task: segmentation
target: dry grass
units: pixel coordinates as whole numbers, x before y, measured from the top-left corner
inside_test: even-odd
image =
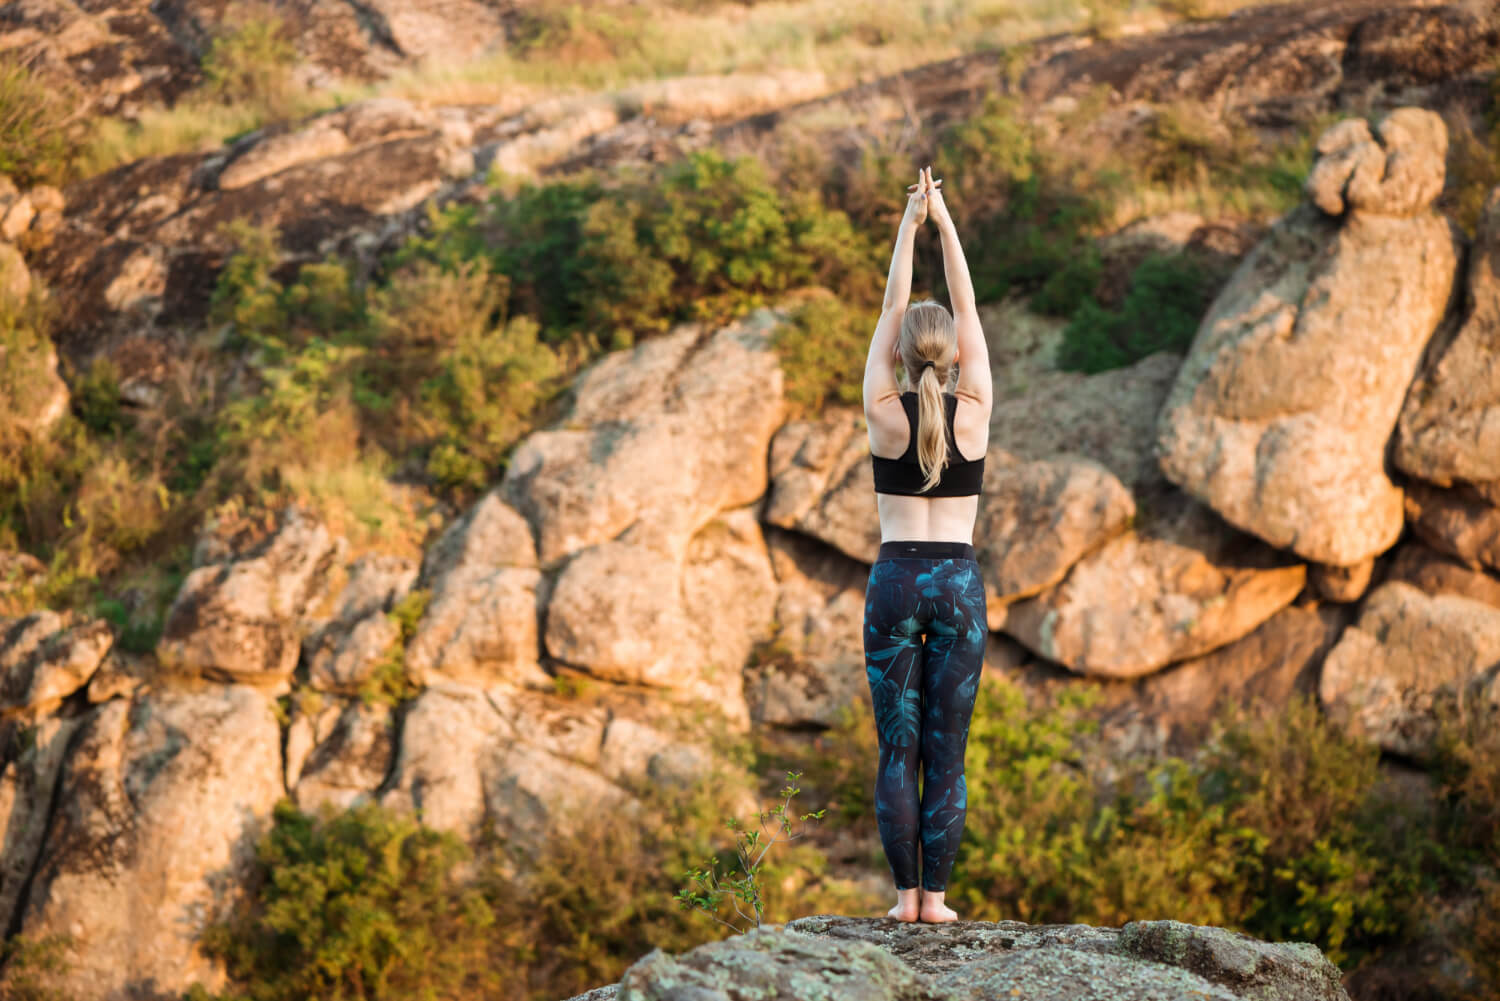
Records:
[[[723,95],[689,114],[753,113],[768,105],[798,100],[825,93],[936,61],[979,51],[1002,49],[1057,32],[1084,31],[1103,37],[1152,31],[1187,17],[1218,15],[1248,4],[1244,0],[936,0],[920,5],[852,5],[843,0],[788,0],[784,2],[622,5],[593,1],[540,7],[503,51],[464,63],[417,66],[378,83],[307,92],[278,82],[274,108],[261,98],[226,104],[207,93],[190,95],[171,109],[150,109],[132,123],[102,119],[80,160],[86,175],[143,157],[214,148],[227,139],[280,118],[297,117],[370,96],[399,96],[430,104],[486,104],[515,112],[548,98],[607,94],[624,107],[654,111],[674,100],[659,89],[664,81],[683,80],[682,90]]]

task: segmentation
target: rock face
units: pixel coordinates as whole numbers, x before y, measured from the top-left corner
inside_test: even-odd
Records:
[[[104,620],[73,624],[65,617],[45,609],[18,620],[0,620],[0,716],[22,714],[33,718],[52,712],[62,700],[87,684],[113,645],[113,632]]]
[[[1161,414],[1158,441],[1165,475],[1242,529],[1318,563],[1354,565],[1394,544],[1402,525],[1402,493],[1383,472],[1385,447],[1424,348],[1448,308],[1458,256],[1458,241],[1450,224],[1427,206],[1442,184],[1446,134],[1436,114],[1403,108],[1385,118],[1376,129],[1377,141],[1361,121],[1347,121],[1329,130],[1319,141],[1320,158],[1308,180],[1308,193],[1319,208],[1304,205],[1279,222],[1241,265],[1204,318]]]
[[[301,618],[305,605],[335,556],[334,542],[326,528],[296,508],[288,508],[278,532],[244,557],[197,567],[187,577],[168,614],[157,656],[173,671],[219,680],[255,683],[277,694],[287,691],[301,650]]]
[[[498,681],[551,684],[538,665],[540,654],[537,590],[541,583],[531,531],[524,519],[492,491],[450,528],[429,551],[424,561],[421,582],[431,590],[431,601],[406,653],[406,670],[416,684],[426,684],[439,676],[481,684]]]
[[[1308,1001],[1347,1001],[1338,970],[1310,943],[1265,943],[1235,932],[1168,921],[1131,922],[1120,929],[1072,925],[1029,926],[1020,922],[957,922],[942,927],[904,925],[886,920],[819,915],[759,928],[673,956],[655,949],[627,970],[613,995],[616,1001],[646,1001],[689,996],[707,1001],[741,1001],[768,996],[917,1001],[986,1001],[995,997],[1035,1001],[1186,1001],[1190,999]]]
[[[867,695],[862,640],[864,606],[869,567],[828,546],[795,533],[770,529],[767,543],[776,579],[775,636],[746,670],[745,688],[753,719],[758,723],[786,726],[811,724],[834,725],[842,708]]]
[[[766,491],[766,451],[784,413],[781,370],[769,336],[781,317],[768,310],[704,338],[696,328],[685,327],[626,352],[615,352],[587,370],[574,386],[574,404],[558,429],[534,433],[517,448],[501,487],[502,496],[527,518],[534,532],[538,560],[544,568],[594,545],[621,538],[632,527],[638,540],[677,549],[718,512],[752,503]]]
[[[47,978],[48,986],[74,998],[128,997],[144,982],[163,993],[180,994],[195,980],[220,990],[226,981],[221,966],[201,953],[195,942],[206,923],[226,916],[248,872],[259,827],[281,794],[279,728],[268,697],[250,687],[217,685],[201,692],[166,692],[107,702],[92,712],[66,762],[50,830],[24,910],[21,933],[37,937],[61,932],[73,939],[63,971]]]
[[[1176,496],[1166,498],[1141,527],[1114,539],[1075,565],[1061,583],[1035,597],[1008,606],[1002,628],[1039,654],[1084,675],[1129,679],[1150,673],[1170,663],[1203,654],[1246,635],[1294,599],[1304,586],[1306,569],[1254,539],[1228,529],[1213,514],[1185,497]]]
[[[835,409],[814,420],[789,421],[777,431],[770,445],[770,483],[761,517],[769,524],[793,530],[822,541],[866,564],[874,563],[881,540],[867,433],[862,415],[854,410]]]
[[[1393,460],[1403,471],[1444,487],[1457,481],[1480,482],[1500,481],[1500,192],[1490,194],[1468,260],[1465,321],[1434,366],[1414,382],[1401,415]]]
[[[20,743],[19,720],[0,724],[0,738],[8,757],[0,771],[0,853],[0,920],[6,928],[10,927],[47,833],[53,794],[69,743],[82,721],[81,717],[66,718],[53,715],[39,720],[29,744],[15,753]]]
[[[1417,480],[1408,485],[1405,501],[1406,515],[1417,535],[1431,547],[1473,565],[1483,564],[1492,568],[1500,568],[1500,510],[1473,486],[1463,485],[1451,490],[1438,489]]]
[[[387,553],[362,557],[350,568],[348,580],[332,616],[320,626],[315,626],[303,642],[303,655],[307,663],[312,687],[325,691],[355,694],[373,674],[400,637],[400,628],[388,615],[395,603],[409,593],[419,570],[413,561]]]
[[[605,723],[599,715],[552,722],[567,738],[560,740],[528,722],[535,708],[516,700],[503,688],[482,689],[453,682],[442,682],[424,690],[407,711],[394,776],[381,800],[386,805],[411,811],[427,825],[455,832],[472,844],[488,829],[528,850],[537,851],[550,836],[601,816],[627,817],[636,802],[630,794],[595,771]]]
[[[1419,756],[1429,750],[1434,724],[1431,712],[1436,699],[1458,697],[1500,699],[1500,608],[1448,593],[1432,597],[1403,582],[1389,582],[1372,592],[1356,625],[1346,630],[1324,664],[1319,687],[1320,698],[1332,719],[1391,752]]]
[[[639,539],[644,534],[633,527],[623,539],[592,546],[570,561],[560,574],[547,607],[546,646],[549,655],[608,680],[670,688],[721,708],[738,727],[749,723],[741,672],[753,645],[768,632],[776,599],[776,582],[761,531],[752,511],[746,507],[710,522],[679,551]]]
[[[766,491],[766,451],[783,411],[780,368],[768,336],[780,317],[767,311],[704,338],[691,326],[608,357],[585,372],[575,385],[572,409],[560,428],[533,434],[516,450],[499,493],[529,520],[543,571],[559,569],[546,603],[543,643],[546,655],[609,680],[668,687],[721,705],[737,726],[749,722],[740,673],[751,647],[768,628],[775,598],[774,577],[754,513],[747,506]]]
[[[1088,376],[1057,376],[1030,393],[996,404],[992,412],[985,481],[974,537],[985,575],[992,628],[999,628],[1006,603],[1031,596],[1058,583],[1076,562],[1122,533],[1137,514],[1138,493],[1157,490],[1162,480],[1151,456],[1155,415],[1181,361],[1175,354],[1159,353],[1119,370]]]

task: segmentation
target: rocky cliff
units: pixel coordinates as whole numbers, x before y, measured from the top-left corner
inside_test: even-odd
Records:
[[[879,541],[867,444],[857,411],[836,407],[791,421],[773,339],[787,313],[771,307],[722,328],[685,325],[593,364],[573,383],[558,417],[519,445],[501,480],[447,524],[420,557],[352,552],[346,538],[298,507],[261,526],[205,523],[155,650],[128,654],[104,621],[44,610],[0,623],[7,756],[0,771],[0,920],[10,934],[70,933],[79,948],[57,985],[80,1000],[171,993],[225,976],[197,947],[198,930],[237,900],[258,826],[282,794],[308,809],[375,799],[475,841],[488,832],[531,847],[597,813],[629,814],[628,778],[691,785],[707,773],[712,750],[680,719],[699,709],[725,729],[821,727],[864,693],[859,629],[865,577]],[[1269,121],[1305,105],[1351,113],[1321,134],[1302,205],[1250,241],[1187,349],[1093,376],[1049,370],[999,387],[975,540],[984,566],[996,673],[1109,681],[1124,739],[1155,749],[1204,719],[1218,698],[1316,691],[1330,718],[1390,752],[1421,758],[1436,696],[1459,689],[1500,700],[1500,481],[1491,411],[1500,395],[1500,193],[1490,199],[1471,242],[1433,204],[1444,188],[1448,131],[1435,111],[1483,92],[1500,40],[1494,20],[1465,7],[1345,2],[1289,13],[1261,11],[1147,38],[1037,45],[1014,87],[1032,102],[1067,102],[1100,83],[1127,97],[1215,99]],[[77,362],[113,357],[126,399],[151,400],[184,333],[201,325],[228,248],[217,223],[248,214],[283,226],[289,266],[337,252],[366,263],[421,226],[426,206],[473,197],[491,163],[514,172],[665,156],[857,108],[866,121],[892,117],[891,96],[905,87],[934,112],[995,82],[995,57],[967,59],[790,109],[670,126],[589,100],[501,110],[376,99],[250,134],[215,152],[147,159],[69,187],[0,194],[8,276],[62,290],[56,351]],[[1155,921],[1113,929],[965,925],[937,930],[817,916],[674,957],[653,952],[622,979],[617,997],[746,997],[757,982],[725,976],[737,968],[810,994],[838,971],[864,971],[860,997],[1086,997],[1079,983],[1115,983],[1118,997],[1342,998],[1336,971],[1314,950]],[[307,4],[309,46],[342,37],[372,73],[423,47],[488,44],[492,7]],[[121,65],[167,64],[198,35],[193,4],[121,12],[99,39],[72,4],[21,4],[26,43],[74,63],[139,28]],[[396,706],[366,704],[355,693],[392,665],[413,693]],[[557,676],[583,676],[618,687],[620,699],[589,704],[557,693]],[[25,406],[28,427],[45,428],[68,403],[59,378]],[[5,581],[42,570],[29,555],[0,553]],[[807,94],[775,80],[757,100],[771,107]],[[319,693],[279,720],[276,699],[295,689]],[[774,637],[787,655],[766,662],[751,653]],[[417,595],[420,611],[404,634],[399,613]]]

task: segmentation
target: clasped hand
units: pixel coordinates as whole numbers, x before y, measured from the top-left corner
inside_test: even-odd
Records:
[[[930,166],[919,170],[917,183],[908,186],[909,198],[906,213],[906,218],[918,227],[930,216],[940,227],[951,222],[941,192],[941,179],[933,179]]]

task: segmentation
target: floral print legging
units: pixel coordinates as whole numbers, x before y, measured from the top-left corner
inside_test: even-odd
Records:
[[[987,629],[985,593],[979,567],[969,544],[915,541],[883,543],[868,579],[864,621],[864,652],[878,735],[879,756],[875,790],[876,825],[898,890],[918,886],[918,840],[922,864],[921,886],[930,891],[945,890],[965,826],[967,798],[964,763],[968,733],[982,668]],[[919,799],[916,773],[921,762],[923,781]]]

